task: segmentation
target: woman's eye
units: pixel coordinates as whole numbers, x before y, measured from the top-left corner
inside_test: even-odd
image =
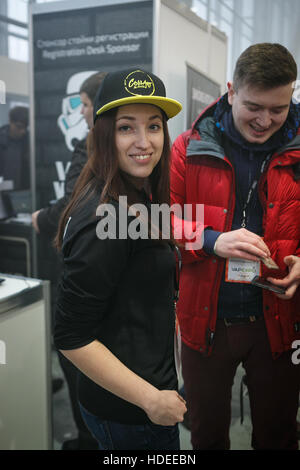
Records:
[[[150,124],[150,129],[154,131],[160,130],[161,128],[160,124],[152,124],[151,126]]]
[[[117,129],[121,132],[126,132],[130,130],[130,126],[128,125],[123,125],[121,126]]]

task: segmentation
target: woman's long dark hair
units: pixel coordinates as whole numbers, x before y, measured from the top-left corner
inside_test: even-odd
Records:
[[[118,163],[118,155],[115,143],[115,120],[118,108],[115,108],[101,115],[96,121],[94,128],[90,131],[87,141],[88,159],[77,181],[70,201],[62,214],[59,222],[58,231],[54,241],[56,248],[61,249],[65,226],[68,219],[76,207],[85,199],[87,195],[92,193],[99,184],[103,187],[100,199],[99,204],[106,202],[112,198],[118,201],[119,195],[126,195],[130,192],[129,183],[120,170]],[[170,139],[168,131],[167,122],[164,112],[162,112],[164,139],[163,149],[161,158],[148,178],[149,182],[152,202],[157,204],[170,203],[170,186],[169,181],[170,159]]]

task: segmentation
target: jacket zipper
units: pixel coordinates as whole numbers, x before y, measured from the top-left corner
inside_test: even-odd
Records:
[[[230,167],[232,171],[232,185],[233,191],[231,191],[229,196],[227,217],[225,223],[224,228],[224,232],[228,231],[232,225],[233,215],[233,203],[235,191],[235,176],[234,169],[230,163],[225,161]],[[216,322],[214,326],[214,331],[211,327],[212,315],[212,304],[210,304],[210,313],[208,323],[208,327],[206,333],[206,347],[205,354],[207,355],[210,351],[212,347],[214,340],[215,334],[215,330]],[[222,273],[224,266],[224,261],[220,261],[217,270],[215,280],[213,287],[213,292],[215,291],[218,284],[220,288],[220,285]]]

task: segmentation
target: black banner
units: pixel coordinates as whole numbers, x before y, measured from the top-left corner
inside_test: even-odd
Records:
[[[64,179],[75,143],[86,136],[87,126],[80,112],[81,108],[79,89],[84,80],[97,71],[110,71],[137,65],[152,71],[153,1],[146,1],[122,3],[115,5],[33,14],[34,87],[35,117],[36,192],[37,200],[37,208],[43,207],[51,200],[59,199],[64,193]]]

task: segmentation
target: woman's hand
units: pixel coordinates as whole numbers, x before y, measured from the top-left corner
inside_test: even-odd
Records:
[[[38,215],[40,211],[39,209],[38,211],[37,211],[33,213],[32,214],[32,223],[34,230],[35,228],[36,233],[39,233],[40,232],[38,224]]]
[[[151,421],[155,424],[167,426],[171,426],[183,421],[183,417],[187,409],[185,400],[181,397],[177,391],[171,390],[161,390],[163,391],[156,390],[158,391],[152,395],[154,395],[153,399],[147,405],[144,410],[147,414]]]
[[[260,261],[260,258],[270,257],[270,252],[267,246],[261,237],[252,232],[251,232],[246,229],[242,228],[240,229],[223,233],[217,238],[215,246],[215,254],[223,258],[240,258],[252,261]]]
[[[101,343],[97,339],[87,345],[77,349],[71,350],[60,350],[64,355],[68,359],[94,382],[117,396],[143,409],[153,423],[161,425],[174,425],[178,422],[183,421],[183,415],[187,411],[184,399],[180,396],[178,392],[173,390],[165,390],[161,391],[129,369]]]

